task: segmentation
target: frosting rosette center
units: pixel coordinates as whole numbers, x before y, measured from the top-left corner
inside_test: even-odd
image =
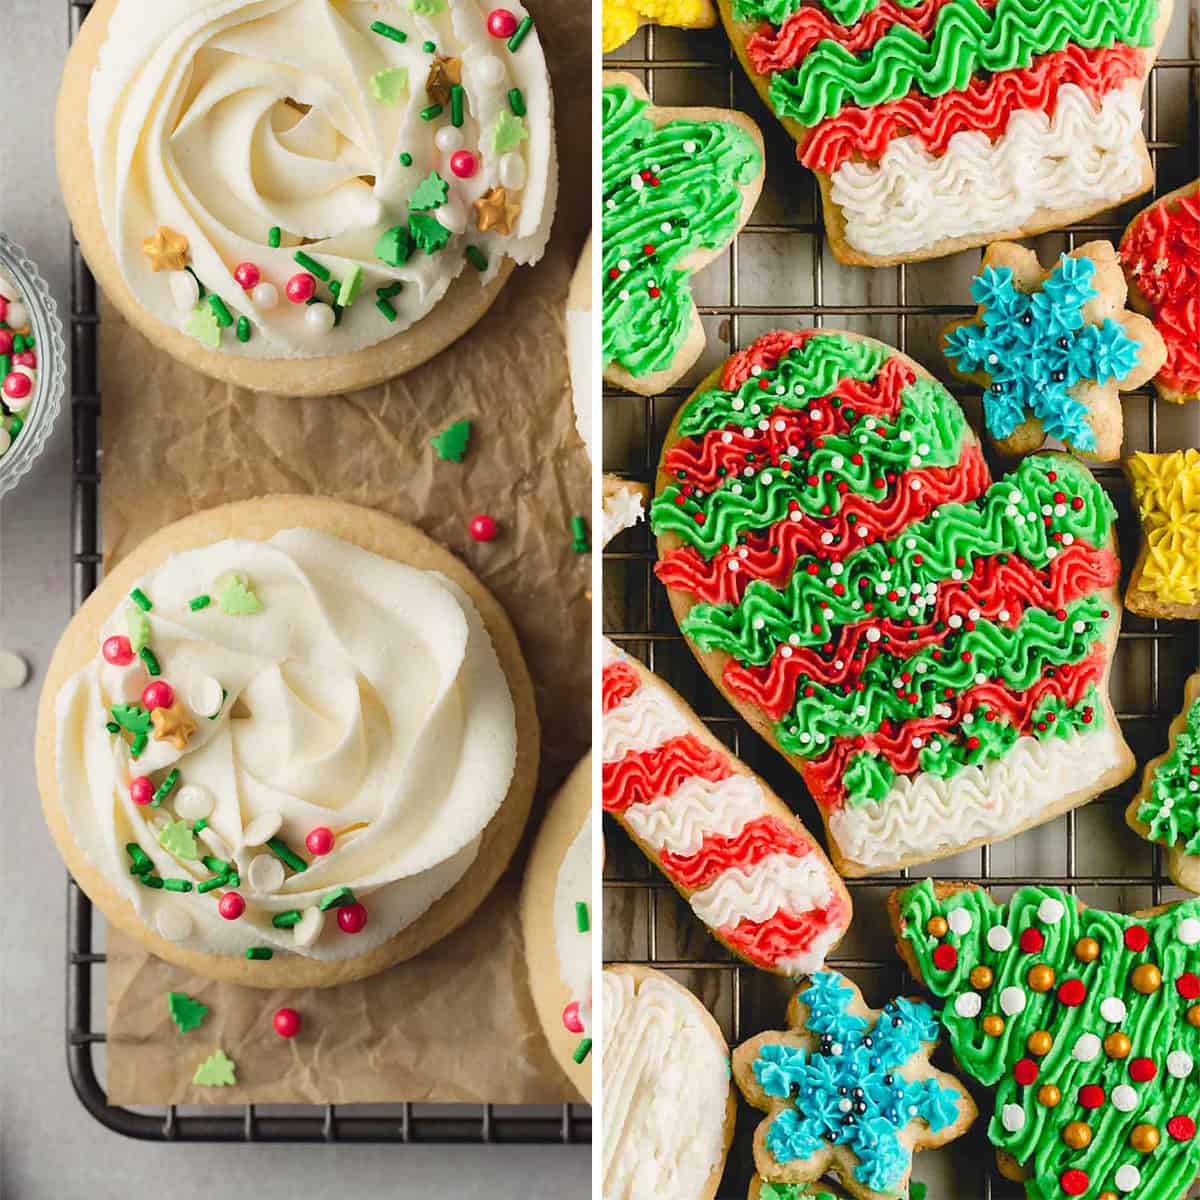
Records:
[[[175,555],[141,579],[104,624],[96,657],[69,678],[56,699],[59,800],[79,847],[151,928],[184,947],[231,955],[262,947],[333,960],[361,954],[411,925],[463,877],[477,857],[482,833],[507,796],[517,760],[516,720],[511,690],[481,618],[465,591],[442,575],[392,562],[312,529],[291,529],[264,541],[231,539]],[[366,909],[366,928],[348,929],[334,911],[353,903]],[[245,909],[230,920],[223,902],[234,891]]]
[[[358,0],[117,0],[90,87],[88,129],[101,217],[122,273],[136,300],[166,325],[181,327],[210,348],[253,357],[323,356],[362,349],[400,332],[431,312],[463,270],[485,284],[505,261],[536,262],[544,250],[555,208],[557,180],[549,77],[535,29],[505,41],[489,34],[486,10],[475,0],[436,0],[400,8]],[[298,290],[289,286],[298,274],[309,277]]]

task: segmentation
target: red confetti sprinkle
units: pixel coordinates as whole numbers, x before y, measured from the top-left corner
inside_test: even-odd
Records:
[[[1124,941],[1127,948],[1135,953],[1143,951],[1149,943],[1149,933],[1143,925],[1135,925],[1128,928],[1124,933]]]
[[[1015,1063],[1013,1069],[1013,1077],[1020,1086],[1029,1086],[1038,1078],[1038,1066],[1032,1059],[1022,1058]]]
[[[1081,1088],[1078,1094],[1078,1100],[1081,1106],[1086,1109],[1096,1109],[1105,1103],[1105,1093],[1102,1087],[1096,1084],[1089,1084]]]
[[[1132,1060],[1129,1067],[1130,1077],[1136,1082],[1147,1082],[1155,1078],[1157,1074],[1157,1065],[1149,1058],[1141,1057]]]
[[[1176,989],[1182,998],[1189,1000],[1200,998],[1200,977],[1191,972],[1185,972],[1176,981]]]
[[[1022,932],[1019,939],[1020,950],[1028,954],[1034,954],[1040,952],[1045,944],[1045,937],[1040,930],[1029,928]]]
[[[1087,1191],[1090,1182],[1087,1173],[1080,1169],[1068,1169],[1060,1176],[1060,1184],[1064,1193],[1070,1196],[1081,1196]]]
[[[1081,979],[1068,979],[1059,986],[1057,993],[1058,1000],[1064,1005],[1070,1007],[1075,1007],[1083,1003],[1088,990]]]
[[[1171,1138],[1179,1142],[1192,1140],[1196,1132],[1196,1122],[1190,1117],[1182,1114],[1173,1117],[1168,1120],[1166,1127],[1168,1133]]]
[[[934,966],[943,971],[951,971],[957,965],[958,955],[956,948],[948,943],[941,943],[933,952],[932,959]]]

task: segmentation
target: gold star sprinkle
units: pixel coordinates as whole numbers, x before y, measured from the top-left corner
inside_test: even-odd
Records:
[[[508,235],[521,210],[519,204],[508,199],[506,189],[502,187],[493,187],[474,202],[478,231],[485,232],[494,229],[500,234]]]
[[[169,741],[176,750],[183,750],[194,733],[197,727],[180,702],[178,700],[168,708],[157,708],[150,714],[154,730],[155,741]]]
[[[430,67],[425,86],[426,92],[431,102],[444,105],[449,103],[451,94],[450,90],[452,85],[462,85],[462,64],[460,58],[437,56]]]
[[[144,239],[142,246],[143,253],[149,259],[152,270],[157,273],[165,269],[179,272],[187,267],[189,244],[185,236],[163,225],[154,236]]]

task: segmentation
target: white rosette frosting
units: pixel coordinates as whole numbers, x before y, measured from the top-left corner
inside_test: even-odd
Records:
[[[141,244],[163,226],[187,237],[194,273],[236,318],[247,317],[253,334],[244,344],[226,328],[221,350],[254,357],[299,357],[348,353],[391,337],[431,312],[464,269],[483,284],[494,276],[505,256],[521,264],[540,259],[556,209],[557,173],[549,76],[535,28],[514,49],[487,31],[488,6],[475,0],[433,0],[420,6],[373,0],[118,0],[91,83],[88,130],[102,219],[120,267],[135,298],[161,321],[176,328],[186,323],[194,285],[171,270],[152,271]],[[414,189],[434,170],[450,185],[445,202],[426,212],[451,233],[447,245],[433,254],[414,249],[402,266],[388,266],[374,254],[381,234],[408,221]],[[293,258],[300,246],[339,282],[362,268],[362,293],[332,330],[285,297],[286,281],[302,269]],[[424,85],[436,54],[461,61],[464,121],[453,127],[448,103],[437,117],[421,117],[431,104]],[[501,183],[521,210],[508,234],[477,230],[473,201]],[[233,277],[236,266],[252,262],[273,290],[245,291]],[[448,164],[459,148],[475,153],[479,169],[469,178],[458,178]],[[400,283],[404,288],[388,300],[397,315],[393,323],[375,309],[376,289]],[[495,148],[497,124],[519,119],[526,136]],[[370,30],[380,20],[407,35],[403,43]],[[480,272],[464,256],[469,245],[483,252],[488,266]],[[372,84],[390,70],[394,96]],[[516,119],[509,100],[518,88],[525,113]],[[267,244],[272,226],[284,232],[280,248]],[[528,15],[520,3],[506,4],[518,21]],[[323,282],[317,295],[333,302]]]
[[[264,541],[228,540],[171,557],[136,585],[151,599],[148,641],[162,674],[198,728],[182,750],[152,736],[136,763],[125,738],[106,729],[114,705],[137,702],[149,677],[139,659],[121,668],[97,656],[68,680],[57,696],[56,772],[61,803],[72,834],[92,865],[130,902],[149,927],[188,949],[235,956],[258,946],[329,960],[360,956],[413,923],[462,878],[477,857],[482,833],[505,799],[516,766],[516,715],[507,680],[481,618],[465,592],[444,577],[387,560],[327,534],[293,528]],[[246,912],[234,921],[219,915],[218,897],[229,888],[198,892],[214,870],[162,846],[157,835],[166,822],[194,823],[207,810],[195,851],[234,863]],[[262,605],[254,615],[228,615],[217,602],[193,612],[191,598],[212,594],[230,571],[244,576]],[[361,933],[343,934],[332,911],[320,913],[321,898],[347,886],[369,912]],[[131,778],[146,775],[159,786],[174,768],[179,780],[159,808],[135,805],[130,795]],[[147,887],[131,871],[130,843],[151,859],[155,876],[192,882],[189,892]],[[304,871],[279,871],[262,835],[276,836],[309,865]],[[317,826],[338,834],[332,852],[317,858],[305,849],[306,836]],[[105,623],[102,638],[126,633],[128,602]],[[272,917],[297,910],[306,917],[303,926],[278,928]],[[204,715],[215,681],[226,694],[214,719]]]

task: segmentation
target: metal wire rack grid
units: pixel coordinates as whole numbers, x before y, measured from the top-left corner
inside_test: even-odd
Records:
[[[784,327],[892,320],[895,334],[892,344],[909,353],[913,318],[947,318],[975,311],[972,305],[911,301],[911,266],[889,268],[896,292],[893,303],[839,303],[826,300],[833,273],[855,271],[827,259],[818,181],[787,164],[811,188],[810,220],[779,222],[752,217],[729,248],[726,261],[728,302],[697,305],[702,318],[718,318],[723,357],[743,347],[769,324]],[[613,824],[606,827],[604,960],[650,965],[674,974],[703,995],[734,1045],[757,1031],[781,1025],[785,995],[700,933],[685,904]],[[644,525],[621,537],[604,556],[604,623],[607,636],[661,674],[667,674],[709,727],[783,796],[795,798],[809,828],[821,828],[811,803],[786,765],[751,734],[694,665],[653,576],[654,543]],[[1023,837],[1046,837],[1061,825],[1057,869],[996,871],[990,845],[916,873],[1010,889],[1031,883],[1051,883],[1071,890],[1117,889],[1114,907],[1146,907],[1180,895],[1166,878],[1161,847],[1145,848],[1146,872],[1081,870],[1081,809]],[[1132,651],[1145,661],[1128,700],[1116,704],[1119,719],[1141,762],[1161,749],[1182,693],[1182,679],[1197,663],[1197,626],[1137,619],[1125,614],[1116,656]],[[1146,87],[1146,131],[1156,178],[1155,198],[1200,174],[1200,137],[1195,110],[1200,88],[1200,57],[1158,58]],[[605,65],[641,76],[653,101],[663,72],[725,74],[725,105],[752,113],[768,138],[767,187],[775,165],[770,146],[773,118],[749,90],[730,46],[714,59],[693,55],[686,35],[649,26]],[[604,391],[605,470],[653,486],[662,434],[690,387],[680,386],[649,399],[610,389]],[[738,246],[745,238],[766,234],[809,238],[811,303],[776,304],[744,287]],[[1016,1200],[1025,1190],[997,1174],[982,1122],[953,1151],[953,1190],[942,1196],[931,1188],[931,1200]],[[844,943],[830,960],[837,968],[893,995],[914,989],[893,951],[855,952]],[[737,1133],[718,1195],[728,1200],[743,1196],[754,1169],[749,1144],[760,1115],[741,1103]],[[1150,388],[1126,397],[1126,449],[1160,449],[1160,404]],[[882,915],[878,900],[913,876],[907,868],[898,875],[848,881],[856,907],[856,923]],[[1136,545],[1136,527],[1120,470],[1114,464],[1095,471],[1118,504],[1125,562]],[[1119,239],[1131,214],[1150,202],[1147,196],[1126,207],[1124,220],[1105,218],[1061,230],[1068,250],[1091,238]],[[1098,801],[1116,824],[1138,776],[1112,797]],[[1163,118],[1162,83],[1167,76],[1186,104],[1174,106],[1174,119]],[[1145,406],[1138,445],[1131,445],[1130,411],[1137,403]],[[666,104],[713,103],[679,97],[677,85]],[[1200,431],[1194,424],[1181,444],[1197,444]],[[1164,186],[1162,168],[1169,163],[1178,178]],[[917,1156],[913,1178],[922,1178],[926,1156]],[[1170,687],[1163,682],[1169,666],[1174,677]],[[960,398],[970,392],[950,384]]]
[[[66,948],[67,987],[66,1044],[70,1078],[81,1103],[103,1126],[138,1139],[177,1142],[262,1142],[476,1144],[590,1144],[592,1119],[588,1105],[393,1104],[364,1106],[306,1105],[261,1107],[252,1104],[207,1111],[175,1106],[140,1111],[108,1104],[95,1055],[107,1042],[102,1020],[94,1018],[94,1001],[103,999],[96,977],[106,961],[90,900],[68,876]],[[100,504],[101,467],[98,288],[75,243],[72,239],[70,341],[73,446],[72,549],[72,604],[77,609],[97,585],[102,566]],[[92,0],[67,0],[72,42],[92,6]]]

